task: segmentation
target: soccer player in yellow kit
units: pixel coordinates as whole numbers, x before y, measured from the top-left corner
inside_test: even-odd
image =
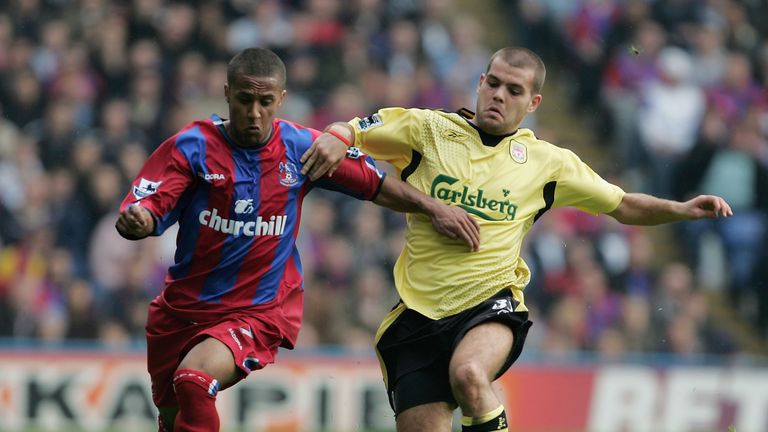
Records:
[[[395,283],[401,302],[385,317],[376,335],[375,344],[391,404],[395,412],[398,432],[450,432],[453,409],[461,407],[463,431],[507,431],[506,413],[491,385],[520,355],[530,323],[523,292],[530,279],[529,268],[520,256],[521,243],[535,221],[550,208],[571,206],[593,214],[608,214],[624,224],[653,225],[689,219],[728,217],[733,212],[721,197],[701,195],[683,203],[625,191],[603,179],[572,152],[538,139],[531,130],[519,127],[526,115],[535,111],[542,101],[541,89],[545,78],[545,67],[538,55],[524,48],[508,47],[495,52],[478,83],[476,113],[463,109],[455,113],[423,109],[385,108],[370,116],[330,125],[303,157],[306,173],[312,178],[331,173],[349,145],[358,147],[376,159],[390,162],[405,181],[424,192],[468,211],[479,221],[481,236],[480,251],[471,251],[461,243],[436,234],[426,217],[414,213],[407,216],[406,244],[394,268]]]

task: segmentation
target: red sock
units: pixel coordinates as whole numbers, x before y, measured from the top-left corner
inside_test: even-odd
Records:
[[[173,379],[174,388],[179,406],[179,411],[175,419],[174,432],[218,432],[220,428],[220,420],[215,405],[216,396],[219,385],[218,381],[203,372],[189,369],[180,369],[175,372]]]

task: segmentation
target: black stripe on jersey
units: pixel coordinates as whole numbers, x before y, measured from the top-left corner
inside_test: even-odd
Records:
[[[552,207],[554,201],[554,197],[557,181],[551,181],[544,185],[543,192],[543,197],[545,202],[545,206],[538,211],[534,218],[534,223],[547,211]]]
[[[462,107],[457,110],[456,113],[462,117],[466,119],[472,119],[475,117],[475,113],[472,111],[466,108]]]
[[[422,159],[422,154],[413,149],[412,153],[411,162],[405,167],[401,173],[401,180],[404,181],[416,170]]]

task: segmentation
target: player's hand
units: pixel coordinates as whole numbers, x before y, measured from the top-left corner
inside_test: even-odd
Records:
[[[155,221],[150,211],[138,204],[134,204],[125,209],[120,215],[116,223],[116,228],[124,237],[133,238],[144,238],[153,232],[155,227]]]
[[[686,209],[686,213],[689,219],[701,219],[708,218],[712,219],[722,217],[729,217],[733,215],[733,212],[729,204],[722,198],[718,196],[708,195],[700,195],[684,203]]]
[[[348,148],[346,144],[330,133],[323,133],[313,142],[311,146],[302,156],[300,160],[303,165],[301,173],[309,176],[310,180],[314,181],[326,175],[331,176],[342,162],[346,154]]]
[[[478,251],[480,246],[480,234],[479,225],[475,219],[463,209],[457,206],[447,205],[438,200],[435,200],[435,205],[431,206],[428,213],[432,224],[436,231],[452,239],[460,240],[467,244],[471,251]]]

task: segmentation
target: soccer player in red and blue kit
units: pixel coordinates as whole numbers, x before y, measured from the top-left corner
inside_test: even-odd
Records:
[[[191,123],[166,141],[149,157],[122,203],[116,228],[123,237],[133,240],[163,233],[170,225],[179,222],[175,262],[168,270],[164,291],[150,303],[147,327],[148,368],[152,381],[153,400],[159,411],[159,431],[218,431],[220,421],[214,404],[217,393],[274,361],[278,347],[294,348],[301,322],[303,293],[301,265],[296,245],[302,199],[314,186],[335,190],[397,210],[425,214],[437,231],[476,250],[480,240],[477,225],[462,208],[444,205],[399,180],[384,176],[368,157],[352,150],[332,176],[313,181],[301,174],[300,158],[320,132],[274,117],[285,96],[285,66],[278,56],[266,49],[250,48],[236,55],[229,63],[225,95],[229,108],[229,120],[213,117]]]

